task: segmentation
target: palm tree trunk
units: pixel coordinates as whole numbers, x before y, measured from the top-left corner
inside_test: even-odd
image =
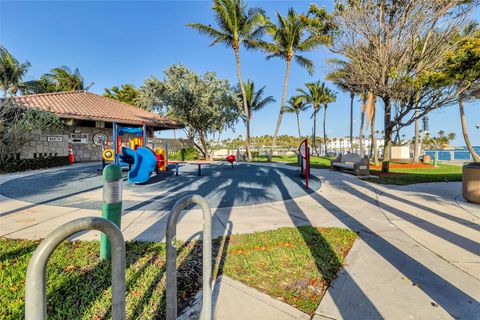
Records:
[[[371,122],[371,141],[372,151],[374,163],[375,166],[379,165],[378,164],[378,156],[376,140],[375,135],[375,124],[376,106],[373,110]]]
[[[420,136],[419,127],[418,110],[415,110],[415,118],[416,116],[415,123],[415,130],[414,141],[414,145],[413,162],[416,163],[420,161],[420,143],[419,134]]]
[[[359,153],[361,157],[363,154],[363,132],[364,126],[365,114],[362,110],[361,115],[361,122],[360,126],[359,141]]]
[[[296,115],[297,121],[297,125],[299,138],[301,138],[300,124],[299,119],[299,114],[297,111]]]
[[[384,103],[385,112],[384,117],[384,146],[382,164],[382,173],[389,173],[390,156],[392,144],[392,136],[394,127],[391,124],[391,106],[389,97],[383,97],[382,99]]]
[[[316,141],[316,121],[317,113],[318,112],[314,111],[314,115],[313,132],[313,148],[314,154],[318,155]]]
[[[472,146],[471,142],[468,135],[467,128],[466,119],[463,106],[463,100],[461,96],[460,96],[458,101],[460,114],[462,129],[462,131],[467,148],[471,154],[473,158],[474,162],[480,162],[480,157],[476,152]]]
[[[353,154],[353,107],[355,94],[352,92],[351,91],[350,100],[350,149]]]
[[[240,61],[239,51],[238,46],[234,48],[235,53],[237,68],[237,75],[242,95],[243,104],[245,116],[246,134],[246,136],[245,140],[246,144],[247,160],[251,162],[250,138],[250,117],[249,115],[247,101],[245,89],[241,74]]]
[[[417,109],[416,107],[414,115],[415,117],[415,130],[414,143],[414,147],[413,162],[416,163],[420,161],[420,137],[419,139],[420,133],[420,125],[418,115],[418,103],[417,105]]]
[[[282,99],[281,103],[280,110],[276,126],[273,138],[272,145],[270,152],[268,156],[268,161],[271,162],[272,160],[273,152],[273,148],[276,146],[278,133],[280,128],[284,111],[284,107],[286,100],[286,96],[288,84],[289,75],[290,71],[291,60],[286,60],[286,70],[284,84]]]
[[[327,141],[326,128],[326,121],[327,109],[327,105],[325,105],[324,108],[324,114],[323,125],[323,129],[324,141],[326,142]],[[327,144],[328,143],[324,143],[325,156],[328,156]]]

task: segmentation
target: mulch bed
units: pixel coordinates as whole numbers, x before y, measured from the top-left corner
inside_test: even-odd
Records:
[[[407,163],[403,164],[397,163],[391,163],[390,166],[390,168],[403,168],[407,169],[422,168],[426,169],[433,168],[437,168],[434,166],[429,164],[417,163]],[[377,166],[370,166],[370,169],[377,170],[381,170],[381,165]]]

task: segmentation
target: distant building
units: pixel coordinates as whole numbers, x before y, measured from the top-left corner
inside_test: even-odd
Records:
[[[343,153],[350,152],[351,146],[349,137],[344,137],[340,138],[334,137],[330,137],[327,146],[328,151],[334,153]],[[362,152],[359,151],[360,142],[359,138],[353,138],[353,148],[355,153],[364,154],[369,154],[370,150],[371,143],[371,139],[365,137],[362,141]],[[377,138],[376,141],[378,151],[381,152],[383,149],[384,143],[384,139]]]

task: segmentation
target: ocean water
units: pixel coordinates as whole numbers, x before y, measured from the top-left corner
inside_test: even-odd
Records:
[[[453,149],[425,150],[425,154],[429,155],[433,158],[435,152],[438,152],[438,158],[439,160],[450,161],[456,160],[461,161],[466,161],[471,160],[471,156],[469,151],[468,151],[466,147],[462,147],[454,149]],[[473,147],[476,152],[480,154],[480,146],[475,146]]]

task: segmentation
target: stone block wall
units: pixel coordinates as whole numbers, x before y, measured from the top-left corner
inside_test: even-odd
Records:
[[[20,153],[20,159],[29,159],[45,157],[52,156],[68,156],[68,145],[69,137],[64,134],[46,135],[39,135],[24,145]],[[49,141],[49,137],[52,139]]]
[[[113,149],[112,136],[112,128],[102,128],[78,126],[66,126],[60,134],[51,134],[39,135],[25,145],[20,155],[21,159],[51,156],[68,156],[68,146],[71,144],[76,162],[98,161],[102,161],[102,148],[93,143],[93,138],[96,133],[104,133],[107,137],[109,142],[108,147]],[[147,135],[149,143],[146,145],[151,148],[151,143],[155,143],[156,148],[162,146],[167,142],[169,146],[169,153],[175,152],[180,149],[192,145],[190,141],[183,140],[152,138],[149,130]],[[71,133],[79,133],[88,135],[86,143],[81,143],[70,141]],[[122,138],[123,145],[136,136],[131,134],[124,134]],[[48,137],[58,137],[60,141],[48,141]]]
[[[76,162],[97,161],[102,161],[102,150],[101,146],[98,146],[93,143],[93,137],[95,134],[100,132],[106,134],[111,146],[112,134],[112,129],[110,128],[81,127],[74,126],[72,127],[66,127],[64,132],[70,139],[70,134],[77,130],[83,134],[87,134],[88,138],[87,143],[77,143],[71,142],[70,144],[72,147],[74,156]]]

